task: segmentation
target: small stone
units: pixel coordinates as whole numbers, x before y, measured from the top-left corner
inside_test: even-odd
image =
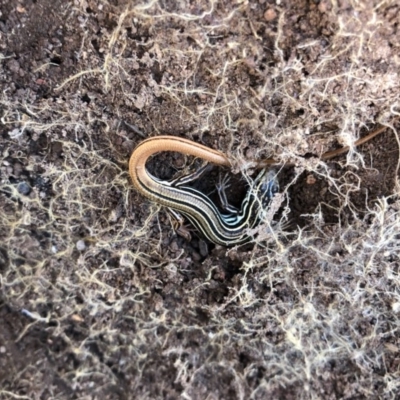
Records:
[[[327,12],[329,7],[328,6],[327,2],[323,1],[321,2],[320,2],[318,6],[318,10],[322,13],[326,13]]]
[[[18,61],[14,59],[11,59],[7,64],[8,69],[13,72],[16,73],[19,71],[20,67],[20,65]]]
[[[13,129],[12,131],[8,132],[8,134],[12,139],[21,136],[22,132],[22,130],[18,128]]]
[[[207,257],[209,254],[209,248],[207,244],[204,240],[200,240],[199,243],[199,247],[200,255],[203,257]]]
[[[71,320],[74,322],[82,322],[84,321],[78,314],[74,314],[71,316]]]
[[[271,9],[267,9],[264,14],[264,19],[269,22],[274,20],[277,16],[277,15],[274,9],[270,8]]]
[[[314,185],[317,181],[314,175],[310,174],[311,175],[308,175],[306,179],[306,183],[309,185]]]
[[[76,247],[78,251],[82,251],[85,250],[86,246],[84,240],[80,240],[76,242]]]
[[[17,187],[18,192],[23,195],[28,195],[30,193],[31,189],[31,187],[25,182],[20,182]]]
[[[201,260],[201,256],[197,251],[193,251],[192,253],[192,257],[194,261],[199,261]]]

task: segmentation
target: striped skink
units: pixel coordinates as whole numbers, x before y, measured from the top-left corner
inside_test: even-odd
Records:
[[[170,136],[157,136],[141,142],[132,153],[129,163],[129,172],[135,187],[140,193],[152,201],[167,207],[184,215],[206,239],[216,244],[227,246],[232,246],[248,242],[253,239],[249,231],[257,226],[274,193],[278,190],[278,186],[274,171],[261,170],[257,177],[251,182],[246,196],[241,205],[241,209],[236,212],[230,207],[228,212],[220,212],[213,202],[205,195],[197,190],[182,184],[189,180],[185,179],[171,182],[160,180],[150,174],[146,168],[146,163],[149,157],[158,152],[167,151],[173,151],[201,158],[211,163],[221,166],[231,167],[230,161],[223,153],[186,139]]]

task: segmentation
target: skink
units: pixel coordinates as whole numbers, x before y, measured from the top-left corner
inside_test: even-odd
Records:
[[[173,151],[201,158],[211,163],[221,166],[230,167],[231,163],[225,154],[221,152],[186,139],[170,136],[157,136],[141,142],[132,153],[129,163],[129,170],[134,186],[139,192],[150,200],[183,214],[205,238],[214,243],[225,246],[232,246],[244,243],[253,239],[249,231],[260,222],[263,212],[267,207],[271,198],[277,190],[277,182],[274,172],[263,169],[251,184],[245,198],[242,203],[241,209],[236,212],[220,212],[213,202],[204,194],[192,188],[167,181],[163,181],[151,175],[146,168],[146,163],[149,157],[158,152],[165,151]]]

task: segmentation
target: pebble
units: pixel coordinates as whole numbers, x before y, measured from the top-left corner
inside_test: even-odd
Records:
[[[20,65],[18,61],[14,59],[11,59],[7,64],[8,69],[13,72],[15,73],[19,71],[20,67]]]
[[[277,15],[274,9],[270,8],[271,9],[267,9],[264,14],[264,19],[269,22],[273,21],[277,16]]]
[[[23,195],[28,195],[31,191],[31,187],[25,182],[20,182],[17,187],[18,192]]]
[[[80,240],[76,242],[76,247],[78,251],[82,251],[85,250],[86,246],[84,240]]]

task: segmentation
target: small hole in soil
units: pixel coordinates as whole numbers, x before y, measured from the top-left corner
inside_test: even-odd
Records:
[[[82,101],[88,104],[89,104],[91,100],[87,94],[84,94],[81,98]]]
[[[61,57],[57,56],[53,57],[50,60],[50,62],[54,64],[61,65],[62,61]]]

